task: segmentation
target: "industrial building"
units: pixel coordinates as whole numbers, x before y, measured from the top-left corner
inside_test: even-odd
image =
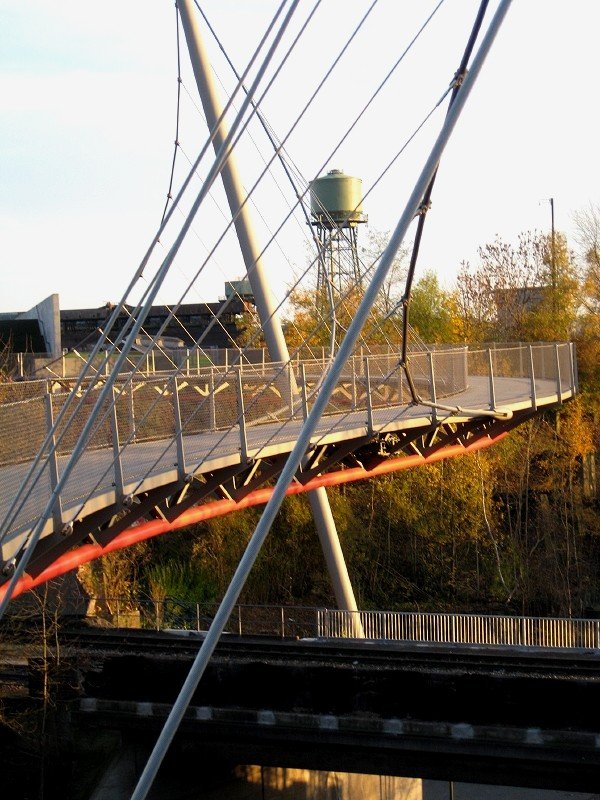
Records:
[[[54,294],[27,311],[0,313],[0,349],[9,350],[23,364],[24,360],[56,359],[66,351],[76,349],[84,353],[92,349],[114,308],[111,302],[97,308],[61,310],[59,306],[59,296]],[[160,332],[162,342],[168,341],[172,347],[189,348],[202,337],[202,349],[231,347],[243,331],[245,313],[254,313],[254,298],[247,280],[226,282],[224,299],[208,303],[191,303],[179,305],[175,315],[169,319],[173,307],[166,305],[152,306],[144,324],[143,333],[152,338]],[[111,341],[118,341],[134,309],[126,305],[119,315],[110,337]]]

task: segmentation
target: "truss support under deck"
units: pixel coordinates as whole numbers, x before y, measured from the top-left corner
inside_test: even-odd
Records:
[[[271,293],[254,234],[245,193],[237,170],[234,154],[230,153],[222,168],[221,174],[225,191],[232,215],[237,235],[271,359],[275,362],[289,363],[289,355],[275,301]],[[213,142],[215,152],[219,151],[227,135],[227,128],[222,116],[222,109],[212,77],[212,71],[195,16],[192,12],[193,0],[178,0],[178,6],[196,82],[209,130],[214,133]],[[328,498],[324,487],[308,493],[310,505],[339,608],[354,611],[358,609]]]

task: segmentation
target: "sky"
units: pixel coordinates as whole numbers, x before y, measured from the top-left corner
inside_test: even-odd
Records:
[[[0,0],[0,312],[26,310],[51,293],[58,293],[61,308],[97,307],[120,299],[160,223],[169,183],[176,121],[177,65],[175,12],[172,0],[105,0],[101,4],[75,0]],[[514,243],[522,230],[550,231],[552,197],[557,228],[576,246],[574,214],[600,202],[597,33],[600,27],[600,4],[595,0],[515,0],[442,159],[425,230],[417,276],[433,269],[443,286],[450,287],[463,260],[476,265],[478,247],[498,237]],[[464,48],[480,0],[446,0],[361,121],[332,156],[338,140],[436,5],[438,0],[379,0],[330,78],[286,141],[286,151],[307,182],[334,167],[361,178],[365,192],[447,89]],[[285,137],[320,79],[370,4],[363,0],[323,0],[260,107],[280,139]],[[227,204],[218,185],[198,215],[157,300],[170,304],[181,298],[188,280],[200,273],[185,301],[217,300],[225,280],[240,277],[244,270],[234,239],[229,233],[203,268],[206,255],[216,244]],[[359,230],[359,239],[394,229],[443,120],[447,98],[363,203],[369,222]],[[238,70],[246,66],[278,4],[272,0],[203,0],[202,7]],[[307,262],[307,225],[292,217],[265,252],[264,260],[274,293],[280,297]],[[183,39],[181,43],[182,86],[175,186],[179,185],[207,136]],[[274,178],[262,183],[253,196],[257,238],[263,247],[286,214],[294,193],[277,167]],[[240,145],[237,163],[246,187],[252,186],[271,154],[263,132],[253,123]],[[186,196],[161,240],[149,269],[155,269],[175,239],[193,199]],[[236,83],[208,31],[201,28],[224,98]],[[283,54],[314,5],[314,0],[302,0],[278,53]],[[189,188],[199,192],[201,177],[196,177]],[[205,174],[211,162],[205,158],[198,172]],[[491,0],[487,20],[498,5]]]

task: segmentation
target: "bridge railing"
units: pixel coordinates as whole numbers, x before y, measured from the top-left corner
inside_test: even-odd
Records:
[[[336,639],[357,638],[355,632],[362,629],[367,640],[438,644],[456,644],[503,647],[535,647],[555,649],[600,649],[600,620],[569,618],[423,612],[363,611],[353,612],[315,607],[237,604],[226,625],[225,632],[230,635]],[[216,603],[200,603],[169,597],[158,599],[144,597],[134,600],[115,597],[98,596],[84,601],[79,598],[78,613],[103,626],[160,630],[207,631],[217,610]],[[70,602],[71,613],[77,613],[77,603]]]
[[[600,648],[600,620],[592,619],[557,618],[495,615],[379,611],[363,611],[357,612],[323,609],[318,612],[318,636],[328,638],[352,638],[353,627],[359,618],[366,639],[446,644],[459,644],[561,648]]]
[[[87,445],[87,450],[114,449],[133,443],[174,439],[183,436],[301,419],[311,407],[318,392],[325,364],[317,358],[281,364],[267,362],[241,363],[234,367],[204,367],[189,375],[155,374],[134,376],[131,381],[118,379],[114,393],[114,411],[112,398],[108,397],[98,415],[98,423]],[[54,420],[70,397],[74,379],[53,378],[49,380],[25,381],[0,385],[0,465],[30,461],[37,453]],[[324,415],[361,412],[366,420],[372,409],[406,404],[410,399],[405,378],[399,366],[399,354],[388,349],[385,353],[366,356],[354,355],[346,365]],[[411,364],[415,382],[425,398],[462,392],[466,386],[466,349],[462,347],[433,353],[414,353]],[[66,455],[71,452],[96,402],[98,392],[95,388],[84,398],[89,382],[85,380],[78,393],[78,408],[72,417],[69,413],[54,437],[59,440],[57,456]],[[246,445],[240,439],[240,450]]]
[[[181,454],[183,436],[212,431],[239,430],[239,449],[244,451],[247,428],[267,423],[282,423],[301,419],[314,403],[323,374],[323,364],[318,358],[283,365],[270,363],[242,364],[235,368],[205,367],[193,375],[136,375],[130,383],[117,383],[114,403],[108,398],[87,449],[119,449],[127,444],[170,439]],[[417,391],[424,400],[441,402],[478,383],[482,408],[494,408],[515,399],[515,383],[502,383],[502,378],[518,379],[517,398],[535,404],[539,395],[555,392],[557,398],[576,385],[576,370],[572,345],[553,343],[469,350],[464,347],[410,354],[410,369]],[[70,395],[71,381],[55,380],[0,384],[0,465],[31,460],[38,451],[51,424]],[[399,366],[398,353],[389,352],[363,357],[356,355],[347,362],[324,415],[339,414],[362,415],[368,424],[372,410],[406,405],[411,399],[403,370]],[[97,393],[93,390],[81,404],[66,430],[58,429],[57,436],[62,435],[57,455],[70,453],[91,412]]]
[[[263,455],[267,448],[293,442],[319,391],[324,367],[318,359],[280,363],[241,364],[233,369],[208,366],[195,375],[167,374],[147,376],[137,374],[117,383],[100,408],[86,446],[85,482],[72,472],[53,508],[53,529],[62,531],[93,495],[113,492],[118,502],[146,479],[174,471],[182,482],[203,464],[239,453],[242,460]],[[410,371],[420,399],[452,408],[467,405],[471,414],[508,405],[537,408],[538,402],[559,402],[576,388],[577,378],[573,347],[568,342],[475,349],[462,347],[410,353]],[[350,358],[343,369],[318,428],[321,437],[333,430],[366,430],[371,434],[402,418],[412,400],[397,353],[390,352]],[[72,397],[72,381],[54,380],[0,384],[0,466],[7,466],[0,489],[0,509],[8,508],[21,486],[22,472],[12,467],[34,460],[61,409]],[[29,480],[39,498],[48,497],[59,483],[65,459],[72,451],[95,406],[101,382],[90,387],[85,381],[54,434],[55,446],[43,454]],[[36,504],[30,497],[11,521],[9,533],[25,529],[36,520]],[[444,411],[428,405],[410,413],[431,417],[432,424]],[[10,557],[16,545],[10,544],[1,558]],[[461,400],[466,389],[469,393],[468,404]]]
[[[125,375],[135,369],[147,375],[169,372],[176,368],[184,375],[200,375],[206,367],[230,368],[236,366],[266,366],[271,362],[267,348],[226,348],[210,347],[204,348],[199,347],[155,348],[142,354],[133,351],[119,370]],[[77,379],[91,352],[73,350],[57,358],[30,358],[31,369],[29,377],[37,376],[41,379]],[[324,370],[330,360],[330,347],[322,345],[305,345],[295,351],[291,359],[295,365],[303,361],[318,361]],[[372,344],[357,347],[354,355],[362,361],[366,355],[396,355],[400,345],[388,344]],[[101,351],[94,359],[93,370],[107,376],[116,365],[118,353],[108,355]],[[410,342],[409,351],[443,349],[443,345],[428,346]],[[27,378],[28,374],[23,365],[23,359],[19,359],[19,378]]]
[[[216,603],[197,602],[170,597],[155,599],[148,597],[137,598],[133,603],[130,598],[97,596],[83,600],[80,596],[76,601],[63,599],[71,615],[83,616],[103,627],[136,628],[151,630],[171,630],[201,632],[208,629],[218,608]],[[318,628],[318,609],[313,607],[293,606],[237,604],[234,609],[225,627],[225,632],[231,635],[285,637],[297,638],[316,637]]]

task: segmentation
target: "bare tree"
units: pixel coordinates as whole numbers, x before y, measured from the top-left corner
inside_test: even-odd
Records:
[[[584,264],[584,294],[582,301],[587,310],[592,313],[600,313],[600,206],[590,203],[588,208],[575,213],[573,218],[577,227],[576,238]]]
[[[380,313],[387,314],[391,312],[397,304],[402,295],[407,271],[407,260],[410,253],[410,245],[405,245],[399,249],[393,261],[390,269],[379,294],[378,303]],[[390,231],[382,231],[372,228],[367,235],[367,243],[360,248],[360,256],[365,268],[370,269],[370,274],[373,271],[388,243],[390,236]]]
[[[457,279],[457,305],[465,320],[465,329],[480,341],[486,338],[499,341],[542,339],[551,340],[569,338],[577,307],[577,283],[573,255],[569,250],[564,235],[557,233],[552,237],[535,232],[522,232],[516,245],[502,241],[498,236],[494,241],[479,248],[479,266],[473,270],[468,262],[464,262]]]

